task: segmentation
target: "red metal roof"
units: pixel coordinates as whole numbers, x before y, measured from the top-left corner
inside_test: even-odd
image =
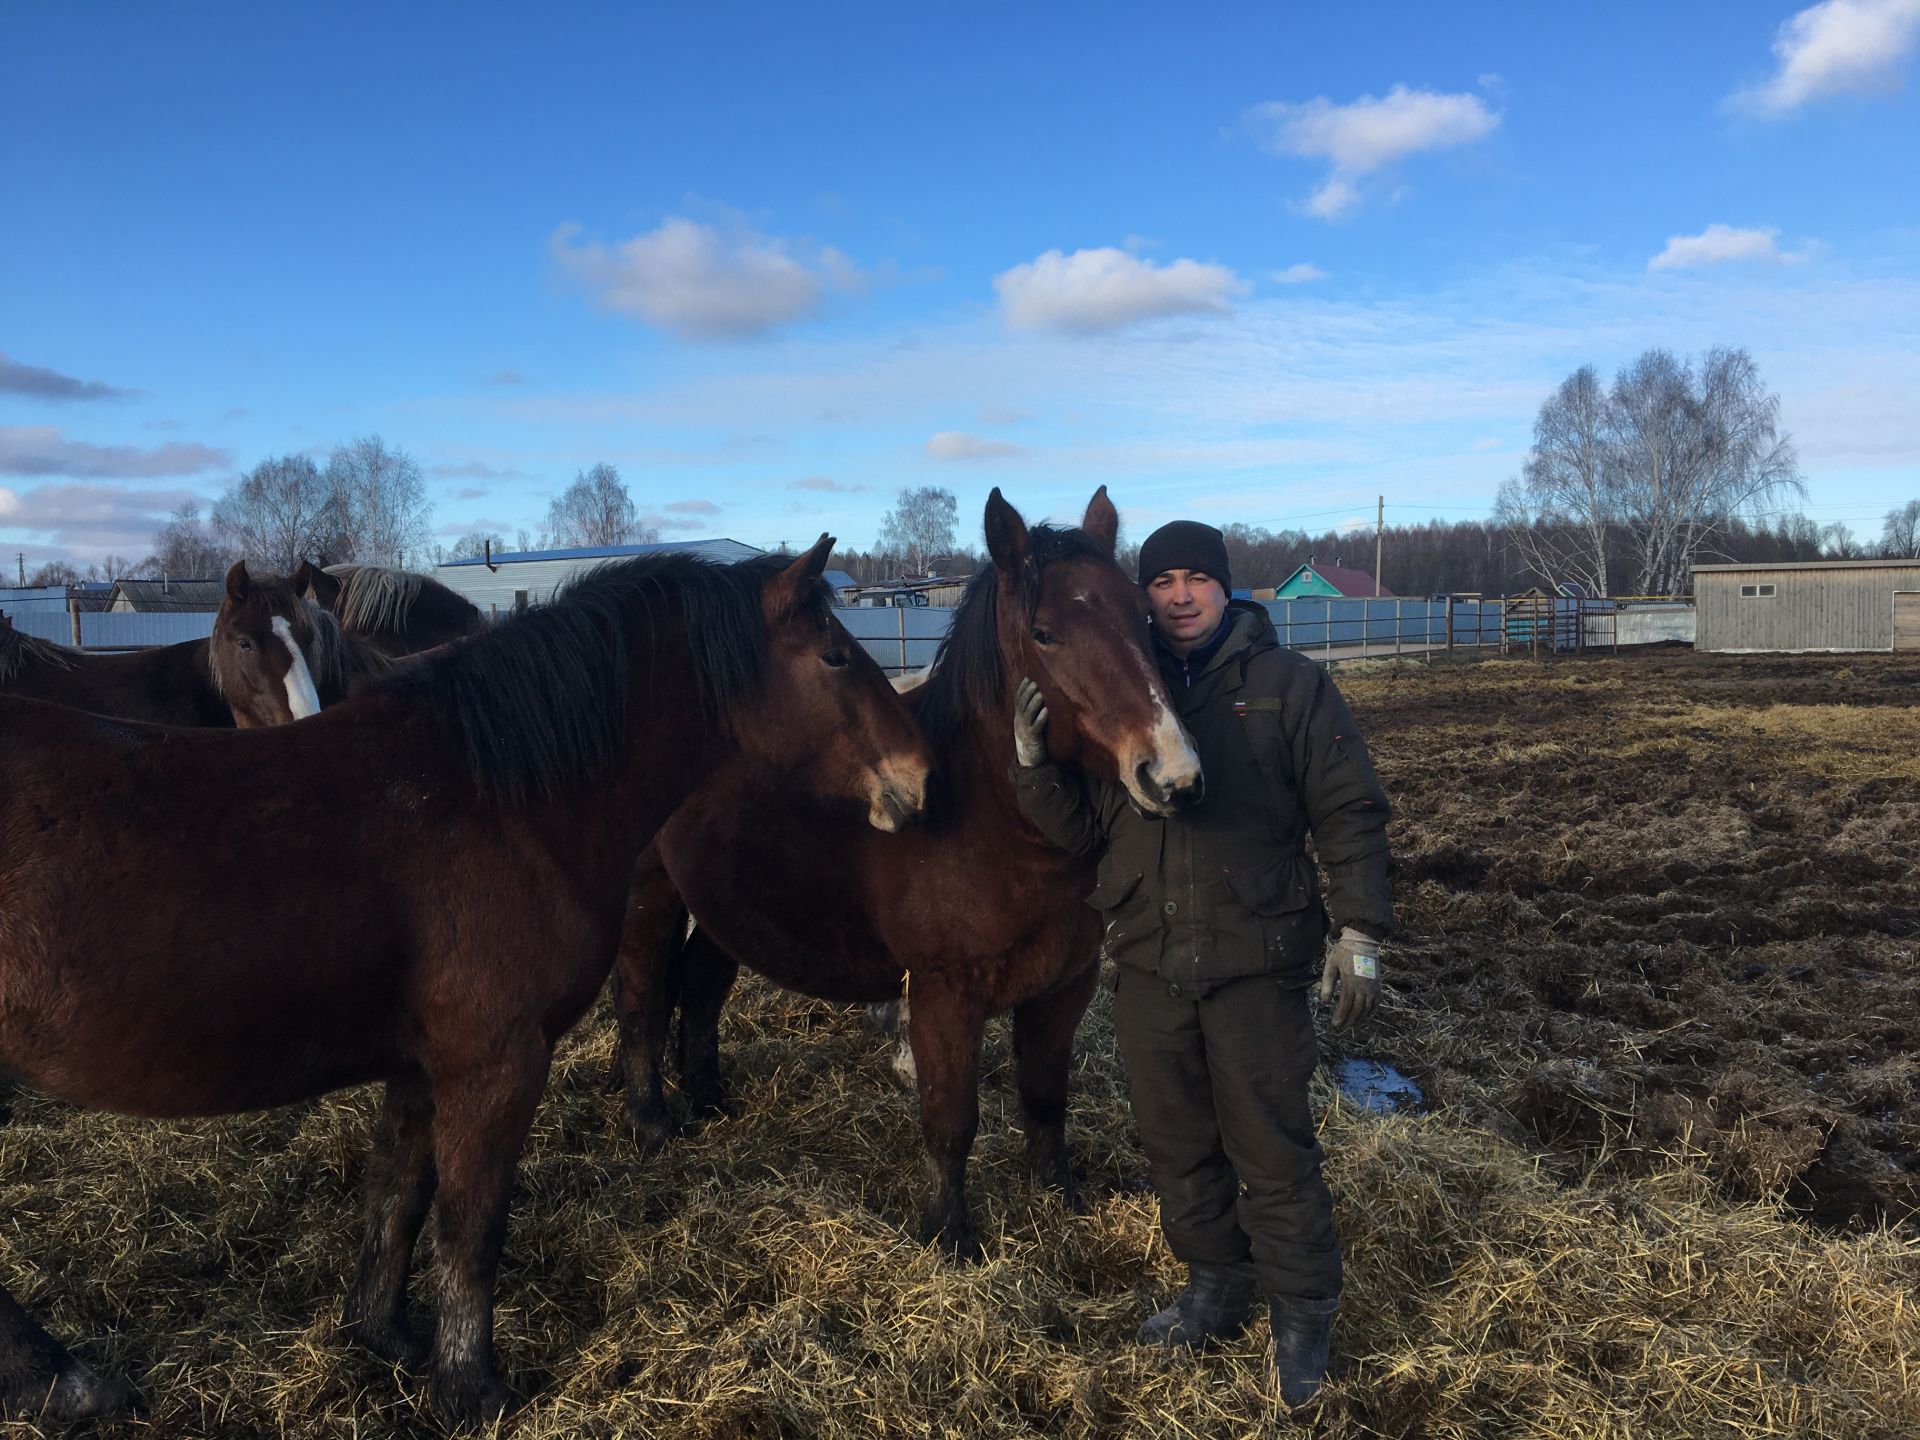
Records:
[[[1369,573],[1352,568],[1314,563],[1308,567],[1328,583],[1334,586],[1343,596],[1351,598],[1373,598],[1376,593],[1374,577]],[[1377,592],[1382,598],[1398,598],[1392,590],[1383,586]]]

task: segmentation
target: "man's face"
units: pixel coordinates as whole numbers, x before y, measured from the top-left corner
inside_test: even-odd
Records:
[[[1171,650],[1180,657],[1211,639],[1221,624],[1228,604],[1228,595],[1220,582],[1202,571],[1177,569],[1159,573],[1146,587],[1155,626]]]

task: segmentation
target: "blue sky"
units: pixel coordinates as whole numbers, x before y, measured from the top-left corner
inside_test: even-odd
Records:
[[[1031,515],[1070,517],[1106,482],[1134,535],[1170,517],[1316,526],[1368,519],[1380,493],[1395,520],[1480,516],[1522,458],[1540,399],[1579,363],[1613,371],[1647,346],[1747,345],[1782,398],[1818,518],[1877,533],[1879,513],[1920,493],[1920,130],[1912,84],[1920,0],[1826,0],[1826,4],[1249,6],[685,7],[14,5],[0,23],[0,551],[40,558],[144,554],[151,531],[185,497],[209,499],[256,460],[376,431],[427,467],[441,534],[533,526],[576,469],[611,459],[666,533],[799,542],[827,529],[864,548],[902,485],[951,487],[970,533],[994,484]]]

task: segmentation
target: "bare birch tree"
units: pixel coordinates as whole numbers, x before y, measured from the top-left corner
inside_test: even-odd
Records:
[[[431,554],[430,508],[420,465],[405,451],[390,447],[376,434],[354,439],[332,450],[325,473],[326,484],[341,515],[341,537],[327,557],[331,563],[354,560],[366,564],[401,567],[426,561]]]
[[[1916,499],[1886,513],[1880,547],[1882,558],[1920,558],[1920,499]]]
[[[549,505],[548,524],[554,545],[564,547],[599,547],[650,543],[658,539],[658,530],[639,521],[633,500],[616,467],[604,461],[577,475],[565,491]]]
[[[1609,549],[1618,518],[1612,489],[1609,399],[1593,366],[1584,366],[1567,379],[1541,408],[1535,423],[1533,444],[1521,477],[1503,483],[1496,500],[1495,521],[1512,529],[1515,547],[1526,566],[1553,585],[1576,583],[1591,595],[1609,595]]]
[[[346,545],[344,513],[324,475],[309,456],[297,455],[266,459],[237,481],[214,505],[211,525],[218,544],[227,553],[273,573],[289,575],[303,559],[339,560]]]
[[[953,554],[957,516],[957,499],[950,491],[935,485],[902,490],[895,505],[884,518],[876,549],[896,559],[904,576],[928,574],[933,563]]]
[[[1687,584],[1695,558],[1714,547],[1736,522],[1762,522],[1782,501],[1804,497],[1791,440],[1778,432],[1779,398],[1766,388],[1745,349],[1715,348],[1695,367],[1663,349],[1649,349],[1620,374],[1603,398],[1590,369],[1575,373],[1545,404],[1536,423],[1536,442],[1522,476],[1503,487],[1495,517],[1514,528],[1514,542],[1533,570],[1555,583],[1571,578],[1600,592],[1629,574],[1636,594],[1671,594]],[[1625,566],[1607,560],[1610,551],[1624,556]]]

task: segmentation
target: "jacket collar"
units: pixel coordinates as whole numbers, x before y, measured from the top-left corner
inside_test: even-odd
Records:
[[[1244,658],[1257,649],[1276,647],[1279,641],[1267,611],[1256,602],[1231,600],[1223,622],[1213,639],[1183,658],[1174,656],[1155,636],[1156,650],[1164,679],[1173,693],[1176,709],[1184,713],[1194,708],[1187,702],[1200,700],[1200,691],[1233,690],[1244,684]]]

